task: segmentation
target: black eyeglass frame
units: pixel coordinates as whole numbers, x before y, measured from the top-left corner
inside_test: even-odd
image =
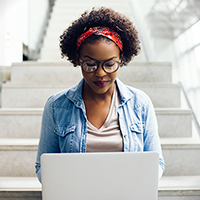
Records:
[[[115,72],[119,69],[121,61],[120,59],[119,61],[113,60],[114,61],[119,64],[118,65],[117,69],[112,72],[107,72],[104,67],[104,63],[108,62],[108,61],[112,60],[112,58],[104,61],[99,61],[91,59],[92,60],[85,60],[84,61],[79,58],[80,63],[83,70],[88,73],[92,73],[96,72],[99,67],[99,64],[102,64],[102,67],[105,72],[110,74]],[[97,64],[97,68],[93,71],[89,72],[84,69],[83,67],[83,63],[89,61],[93,60],[91,61],[93,61]]]

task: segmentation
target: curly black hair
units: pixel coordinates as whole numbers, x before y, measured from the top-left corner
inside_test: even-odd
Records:
[[[77,52],[77,40],[80,35],[88,30],[92,27],[100,26],[109,27],[120,35],[123,45],[123,52],[121,52],[123,55],[123,66],[130,62],[132,58],[138,54],[140,50],[140,42],[138,37],[138,33],[132,23],[128,18],[121,14],[109,8],[102,7],[98,9],[93,8],[90,12],[86,11],[82,14],[80,18],[74,21],[71,26],[66,29],[60,37],[60,44],[61,54],[62,58],[66,56],[69,61],[75,66],[77,66],[76,61],[76,55],[80,52]],[[91,36],[90,37],[85,40],[88,40]],[[90,41],[91,43],[91,38]]]

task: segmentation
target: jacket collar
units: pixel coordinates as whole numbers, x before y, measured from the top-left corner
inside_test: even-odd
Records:
[[[79,84],[69,89],[66,93],[67,94],[65,94],[68,99],[73,102],[76,107],[80,107],[80,108],[84,109],[84,103],[82,97],[82,89],[84,81],[83,77],[79,83],[77,83]]]
[[[75,86],[69,89],[66,93],[66,97],[74,103],[75,105],[76,106],[81,108],[84,109],[84,103],[82,97],[82,89],[84,81],[84,78],[82,78],[80,82]],[[128,88],[125,84],[124,84],[117,78],[116,80],[116,84],[120,95],[120,104],[122,105],[128,101],[133,95],[133,94]]]
[[[128,87],[117,78],[116,81],[116,85],[117,85],[120,96],[120,105],[122,105],[127,102],[127,101],[133,97],[133,93],[130,91]]]

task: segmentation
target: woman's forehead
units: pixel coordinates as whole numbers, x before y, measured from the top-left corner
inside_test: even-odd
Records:
[[[110,41],[110,42],[104,40],[100,40],[93,43],[88,43],[84,44],[80,52],[80,56],[83,57],[84,57],[88,56],[94,58],[92,59],[101,60],[106,60],[112,57],[114,57],[118,58],[120,55],[120,51],[119,49],[114,42]]]

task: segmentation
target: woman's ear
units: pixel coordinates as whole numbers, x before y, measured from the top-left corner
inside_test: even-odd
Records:
[[[79,67],[80,65],[80,61],[79,56],[80,55],[76,54],[76,63]]]

